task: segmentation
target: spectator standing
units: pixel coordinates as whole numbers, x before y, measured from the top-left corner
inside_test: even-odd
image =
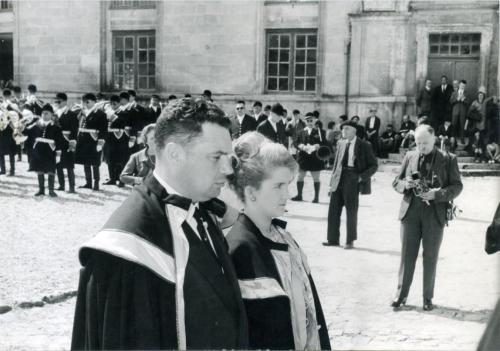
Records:
[[[455,129],[458,137],[463,145],[465,142],[465,124],[469,105],[469,101],[466,95],[466,86],[467,82],[465,80],[461,80],[459,84],[458,90],[451,95],[450,102],[452,106],[452,125]]]
[[[451,116],[451,110],[450,99],[453,92],[453,88],[448,82],[447,78],[444,74],[441,78],[441,84],[434,88],[432,96],[432,116],[436,125],[441,125],[445,120]]]
[[[367,119],[365,123],[365,127],[366,131],[367,139],[371,144],[375,155],[379,157],[379,132],[381,123],[380,118],[376,116],[377,108],[373,107],[369,109],[370,115]]]

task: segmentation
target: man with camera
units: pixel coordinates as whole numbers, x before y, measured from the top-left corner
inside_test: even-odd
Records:
[[[404,195],[400,209],[402,250],[398,286],[396,297],[390,306],[397,308],[406,303],[407,298],[412,281],[421,240],[423,248],[423,272],[424,276],[423,295],[423,309],[429,311],[433,309],[432,301],[439,249],[442,241],[444,227],[448,220],[448,211],[450,207],[450,202],[461,193],[463,186],[461,180],[456,156],[439,150],[435,146],[435,137],[433,127],[424,124],[415,129],[416,150],[410,151],[405,155],[400,172],[393,182],[393,188],[398,192]]]

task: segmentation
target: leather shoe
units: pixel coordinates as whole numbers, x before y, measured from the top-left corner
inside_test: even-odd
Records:
[[[349,250],[349,249],[353,249],[354,248],[353,243],[346,243],[346,246],[345,244],[344,249]]]
[[[92,189],[92,185],[88,183],[85,184],[77,187],[79,188]]]
[[[424,311],[430,311],[434,309],[434,306],[432,302],[432,299],[424,299],[423,308]]]
[[[396,308],[402,307],[400,306],[402,305],[406,305],[406,298],[400,298],[396,300],[392,300],[391,307]]]
[[[337,243],[327,242],[323,242],[322,245],[325,246],[339,246],[339,244]]]
[[[116,185],[116,181],[110,180],[104,182],[101,184],[106,185]]]
[[[291,201],[303,201],[302,197],[297,195],[297,196],[291,198]]]

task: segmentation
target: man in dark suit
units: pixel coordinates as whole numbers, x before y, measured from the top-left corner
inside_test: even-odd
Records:
[[[265,114],[262,108],[262,103],[259,101],[255,101],[253,105],[253,115],[257,123],[257,126],[261,123],[266,120],[268,116]]]
[[[450,98],[450,102],[452,110],[452,117],[451,122],[452,126],[455,130],[456,136],[460,138],[461,143],[464,144],[465,131],[466,119],[468,110],[470,103],[466,91],[466,81],[464,80],[459,81],[459,86],[458,90],[453,92]]]
[[[245,102],[241,100],[236,103],[236,115],[230,118],[231,124],[231,135],[233,140],[238,138],[247,132],[251,131],[255,131],[257,127],[257,122],[255,118],[245,113]]]
[[[366,131],[364,127],[360,123],[360,117],[356,115],[352,117],[351,118],[351,122],[355,123],[357,128],[356,135],[359,138],[363,140],[366,140]]]
[[[396,297],[391,306],[397,308],[406,301],[412,281],[421,240],[423,247],[423,264],[424,284],[423,288],[424,310],[433,310],[432,302],[438,255],[443,236],[443,229],[447,221],[447,204],[459,195],[463,187],[461,180],[456,157],[451,154],[438,150],[435,146],[435,137],[433,128],[428,125],[422,125],[416,128],[415,135],[417,149],[406,154],[399,174],[393,182],[393,186],[396,191],[404,195],[400,209],[402,250],[398,286]]]
[[[379,156],[379,134],[381,122],[379,117],[376,116],[377,108],[373,107],[369,109],[370,115],[367,119],[365,123],[365,127],[367,139],[372,145],[373,150],[376,156]]]
[[[284,114],[284,109],[282,105],[276,102],[271,108],[270,116],[267,120],[263,122],[257,127],[257,131],[265,136],[273,142],[280,143],[286,147],[287,137],[285,131],[285,126],[282,121],[282,117]]]
[[[432,112],[433,124],[437,126],[443,124],[445,120],[451,117],[451,111],[450,98],[453,92],[453,87],[448,82],[447,78],[444,74],[441,78],[441,84],[435,87],[432,96]]]
[[[371,194],[371,177],[376,171],[378,167],[377,160],[374,155],[372,149],[371,144],[361,139],[356,136],[357,128],[357,124],[352,122],[345,122],[341,127],[343,140],[339,141],[336,153],[330,184],[330,190],[331,194],[328,217],[327,241],[322,244],[326,246],[339,246],[340,230],[340,220],[343,207],[346,206],[347,218],[347,233],[345,249],[353,249],[353,241],[357,239],[357,217],[359,201],[359,193],[364,194]]]
[[[147,109],[147,111],[148,119],[146,124],[156,123],[156,121],[161,114],[162,110],[160,103],[160,96],[155,94],[151,96],[150,104]]]

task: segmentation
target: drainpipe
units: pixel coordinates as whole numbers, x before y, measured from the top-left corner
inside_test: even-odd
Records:
[[[349,97],[349,91],[350,71],[350,67],[351,45],[351,23],[349,20],[348,29],[348,36],[345,42],[344,49],[345,60],[346,64],[345,73],[345,83],[344,110],[344,114],[348,117]]]

